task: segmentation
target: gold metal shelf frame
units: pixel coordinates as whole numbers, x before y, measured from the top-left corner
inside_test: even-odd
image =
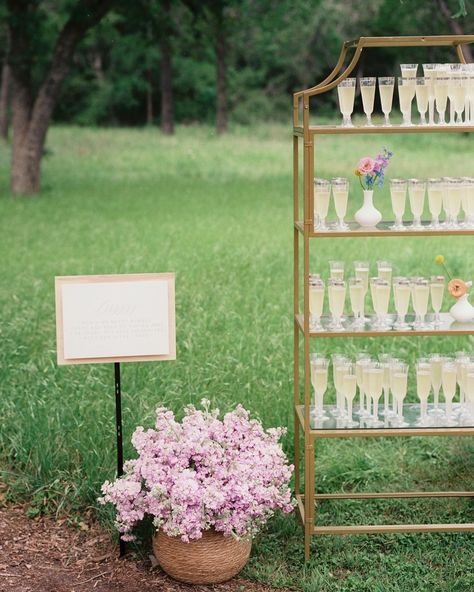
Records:
[[[462,47],[466,44],[474,43],[474,34],[438,36],[364,37],[344,43],[334,69],[325,79],[311,88],[294,93],[293,98],[293,210],[294,244],[294,415],[295,481],[297,511],[304,528],[304,540],[305,558],[309,560],[312,535],[334,534],[441,532],[474,532],[474,523],[460,524],[403,524],[344,526],[316,526],[316,502],[327,500],[336,501],[351,499],[368,500],[373,499],[447,497],[474,497],[474,491],[373,493],[349,493],[317,494],[315,483],[315,443],[318,438],[401,436],[473,436],[474,427],[418,428],[341,429],[325,430],[312,429],[310,419],[311,392],[310,377],[310,340],[314,337],[356,336],[348,331],[338,334],[327,332],[320,334],[309,332],[309,268],[311,239],[324,238],[386,236],[473,235],[473,231],[468,229],[411,231],[408,226],[403,232],[390,231],[389,223],[381,223],[380,229],[360,230],[354,228],[347,232],[314,232],[314,195],[313,191],[314,161],[314,139],[316,135],[435,133],[474,132],[473,125],[433,125],[405,127],[401,125],[345,128],[338,125],[310,125],[310,99],[333,89],[352,72],[357,65],[364,49],[387,47],[452,47],[460,63],[466,63]],[[435,335],[474,335],[473,326],[454,330],[451,326],[432,331],[386,332],[358,332],[357,336]],[[303,258],[303,311],[300,311],[300,276],[299,265],[301,251]],[[303,182],[301,188],[299,178],[299,142],[303,147]],[[301,432],[304,438],[304,488],[302,484],[300,440]],[[301,341],[303,346],[304,371],[300,377],[300,349]],[[303,401],[301,401],[300,379],[303,378]],[[300,190],[303,195],[301,216],[300,209]]]

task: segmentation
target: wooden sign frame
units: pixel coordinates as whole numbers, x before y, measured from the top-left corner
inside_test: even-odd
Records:
[[[175,273],[144,273],[142,274],[100,275],[74,276],[55,276],[56,315],[57,357],[58,365],[92,364],[96,363],[129,362],[159,361],[176,359],[176,338],[175,315]],[[64,358],[64,331],[62,287],[67,284],[87,284],[152,281],[152,280],[168,281],[168,332],[169,348],[167,354],[155,355],[78,358]]]

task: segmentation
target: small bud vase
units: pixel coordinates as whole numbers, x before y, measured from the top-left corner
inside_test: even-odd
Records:
[[[374,227],[382,220],[382,215],[380,211],[376,209],[373,203],[373,190],[364,190],[363,192],[364,200],[363,205],[355,214],[355,219],[358,224],[362,227]]]
[[[468,298],[468,294],[465,294],[458,299],[458,300],[450,309],[450,314],[456,321],[461,322],[468,322],[474,320],[474,307],[469,303]]]

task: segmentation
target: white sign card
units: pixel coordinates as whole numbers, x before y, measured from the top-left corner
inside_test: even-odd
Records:
[[[56,298],[57,351],[59,365],[71,364],[136,361],[169,360],[176,358],[175,329],[174,273],[142,274],[87,276],[61,276],[55,278]]]

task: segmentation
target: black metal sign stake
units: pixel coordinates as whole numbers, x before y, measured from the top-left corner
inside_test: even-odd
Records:
[[[116,416],[116,428],[117,450],[117,473],[118,477],[123,476],[123,450],[122,427],[121,395],[120,362],[114,362],[115,378],[115,394]],[[125,542],[120,537],[119,541],[120,557],[124,557],[126,549]]]

